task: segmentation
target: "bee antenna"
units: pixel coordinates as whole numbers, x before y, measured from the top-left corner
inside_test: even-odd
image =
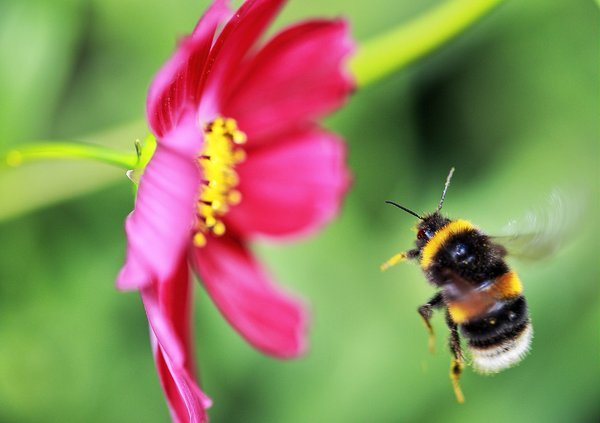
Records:
[[[423,218],[411,210],[400,205],[392,201],[384,201],[388,204],[394,205],[395,206],[412,215],[422,220],[423,220]]]
[[[441,210],[451,179],[455,170],[453,166],[450,170],[446,180],[443,192],[437,208],[436,212],[439,212]]]

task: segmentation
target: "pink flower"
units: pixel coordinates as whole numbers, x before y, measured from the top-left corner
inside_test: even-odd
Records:
[[[289,27],[259,47],[256,42],[281,7],[283,0],[248,0],[233,15],[224,0],[215,0],[189,37],[182,40],[174,54],[156,76],[149,91],[147,106],[148,122],[159,144],[141,179],[134,210],[125,222],[128,241],[127,258],[116,283],[120,289],[140,289],[151,328],[151,336],[157,368],[174,421],[205,421],[210,401],[201,391],[196,380],[190,331],[191,299],[190,265],[200,277],[202,284],[228,322],[252,345],[268,355],[284,358],[297,357],[305,349],[307,315],[301,303],[275,287],[247,247],[249,240],[258,237],[283,238],[313,232],[336,215],[350,180],[344,162],[346,149],[339,138],[318,126],[315,120],[342,105],[354,85],[341,66],[353,47],[344,20],[312,20]]]

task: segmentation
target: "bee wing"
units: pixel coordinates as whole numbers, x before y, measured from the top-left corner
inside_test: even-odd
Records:
[[[577,234],[576,229],[583,216],[584,195],[568,195],[562,190],[556,189],[551,192],[546,205],[542,208],[528,211],[522,219],[512,221],[504,228],[504,235],[492,237],[493,242],[500,244],[507,250],[508,254],[524,260],[538,260],[551,256],[559,250]]]
[[[503,246],[506,250],[508,254],[517,258],[524,260],[536,261],[550,256],[558,250],[560,244],[553,239],[548,239],[544,233],[535,232],[533,233],[526,233],[511,235],[492,237],[495,242]]]

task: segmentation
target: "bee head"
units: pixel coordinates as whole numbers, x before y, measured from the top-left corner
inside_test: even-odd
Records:
[[[437,211],[429,215],[424,216],[416,227],[417,232],[416,243],[417,247],[420,249],[429,242],[430,239],[434,236],[436,232],[450,222],[450,219],[444,217]]]
[[[451,221],[440,214],[440,213],[451,179],[455,169],[451,168],[446,180],[443,192],[440,199],[438,206],[435,212],[423,217],[411,210],[392,201],[386,201],[386,203],[393,205],[414,216],[422,221],[417,226],[417,238],[416,243],[418,248],[421,249],[434,235],[437,231]]]

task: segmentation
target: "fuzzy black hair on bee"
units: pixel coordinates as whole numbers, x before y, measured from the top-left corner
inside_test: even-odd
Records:
[[[429,332],[429,347],[433,351],[434,339],[430,320],[434,309],[444,310],[450,332],[449,345],[452,356],[450,375],[456,397],[459,402],[464,402],[464,397],[458,382],[465,362],[461,344],[461,337],[465,339],[472,361],[474,369],[481,373],[495,373],[514,365],[523,359],[530,347],[533,332],[521,282],[516,272],[512,271],[505,261],[507,250],[467,220],[446,218],[440,213],[454,171],[453,167],[449,173],[437,208],[433,213],[422,215],[391,201],[387,202],[418,218],[415,248],[395,255],[381,265],[381,270],[385,270],[399,262],[409,259],[417,260],[428,281],[438,289],[438,293],[417,309]]]

